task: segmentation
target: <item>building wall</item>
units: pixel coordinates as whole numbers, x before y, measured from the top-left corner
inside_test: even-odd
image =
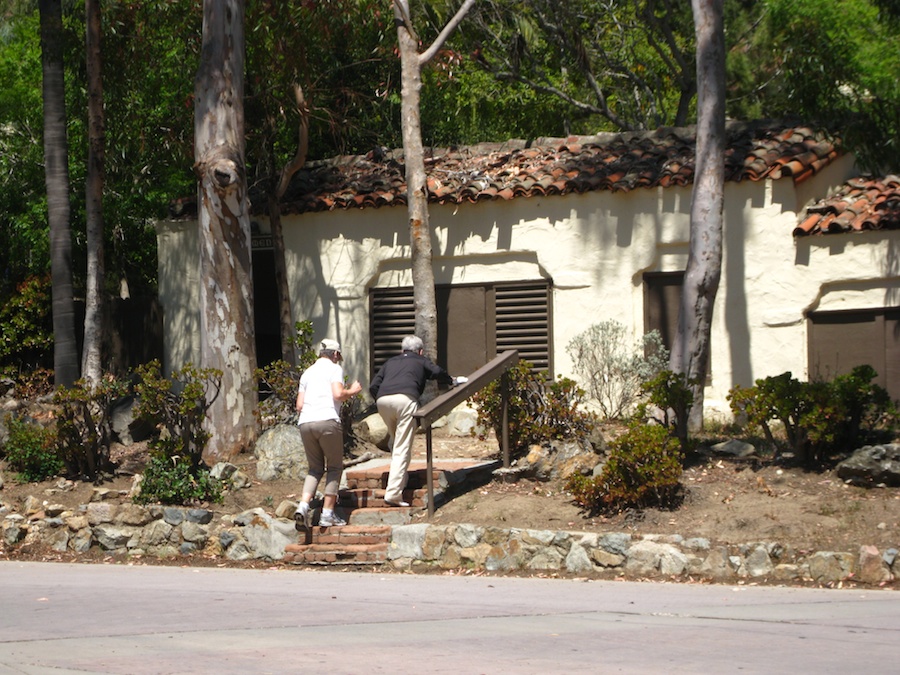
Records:
[[[612,318],[627,326],[636,342],[643,333],[643,273],[684,270],[687,261],[691,194],[690,186],[616,193],[604,192],[431,207],[436,284],[551,279],[553,286],[553,357],[557,374],[572,375],[566,344],[591,324]],[[751,385],[755,379],[788,371],[804,379],[807,374],[807,329],[805,312],[816,309],[898,306],[900,253],[894,232],[793,239],[800,210],[851,175],[852,162],[840,161],[798,187],[790,179],[726,184],[725,239],[722,278],[714,312],[711,378],[706,394],[708,413],[728,410],[726,395],[734,384]],[[346,373],[357,378],[368,373],[369,353],[368,290],[373,287],[410,285],[408,221],[406,206],[285,216],[283,222],[294,317],[313,321],[317,337],[336,337],[344,345]],[[167,367],[176,366],[198,354],[196,268],[190,258],[196,247],[194,223],[160,223],[160,294],[165,313]]]

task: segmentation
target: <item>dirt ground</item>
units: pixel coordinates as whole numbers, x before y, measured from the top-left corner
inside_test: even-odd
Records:
[[[881,549],[900,548],[900,488],[860,488],[844,484],[832,471],[810,472],[798,467],[780,466],[765,458],[739,459],[712,457],[687,467],[683,476],[686,496],[683,504],[675,511],[648,510],[608,516],[590,516],[573,503],[560,482],[538,482],[530,480],[508,483],[495,480],[458,495],[435,511],[434,524],[465,523],[487,526],[580,531],[679,534],[685,537],[705,537],[715,543],[777,542],[800,551],[831,550],[856,552],[860,545],[871,544]],[[74,507],[89,502],[94,484],[57,479],[35,484],[18,484],[0,460],[0,471],[6,483],[0,491],[0,501],[21,512],[25,500],[30,494],[45,503]],[[206,505],[218,513],[233,513],[259,506],[271,513],[284,499],[296,499],[301,485],[296,481],[258,482],[253,455],[241,455],[236,462],[253,480],[251,487],[227,493],[224,504]],[[496,441],[443,435],[438,429],[433,436],[435,459],[450,458],[496,459],[498,455]],[[132,482],[131,472],[139,471],[146,458],[145,446],[117,447],[114,453],[123,473],[99,487],[127,494]],[[417,436],[414,457],[425,459],[425,436]],[[354,450],[388,456],[371,445]]]

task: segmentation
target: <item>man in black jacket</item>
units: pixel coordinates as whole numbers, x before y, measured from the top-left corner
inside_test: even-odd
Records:
[[[385,362],[371,383],[369,390],[376,403],[378,410],[389,430],[392,453],[391,467],[384,499],[388,506],[410,506],[403,499],[403,491],[407,483],[415,426],[413,415],[418,407],[418,401],[424,391],[427,380],[434,379],[440,384],[453,385],[453,379],[445,370],[424,356],[424,343],[419,337],[412,335],[403,338],[401,345],[402,352]]]

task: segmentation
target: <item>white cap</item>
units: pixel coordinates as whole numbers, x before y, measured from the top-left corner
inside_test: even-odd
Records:
[[[330,339],[325,338],[321,342],[321,350],[341,351],[340,345],[337,341]]]

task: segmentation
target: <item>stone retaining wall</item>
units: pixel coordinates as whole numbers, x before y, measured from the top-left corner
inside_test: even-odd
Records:
[[[747,580],[833,584],[848,580],[874,585],[890,584],[900,572],[900,561],[896,547],[881,551],[865,544],[854,552],[800,552],[776,542],[750,542],[739,545],[720,545],[703,538],[686,538],[676,535],[633,535],[621,532],[603,533],[510,529],[467,525],[436,525],[432,524],[393,525],[386,563],[396,569],[418,571],[429,569],[481,569],[492,572],[556,572],[574,575],[625,578],[700,579],[721,582]],[[73,512],[47,504],[25,513],[0,513],[0,547],[10,552],[19,547],[38,546],[61,552],[87,553],[93,546],[111,554],[174,557],[199,553],[228,560],[283,559],[286,545],[298,543],[301,537],[291,519],[272,516],[259,507],[236,515],[218,516],[211,510],[92,502]]]

